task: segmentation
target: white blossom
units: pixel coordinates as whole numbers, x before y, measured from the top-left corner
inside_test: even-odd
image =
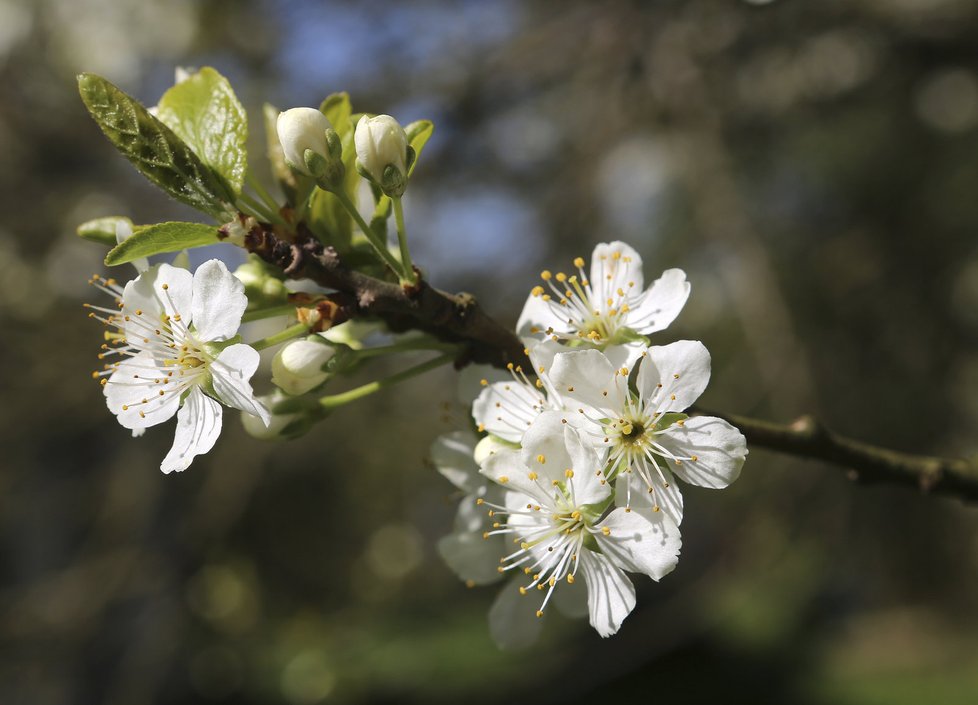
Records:
[[[679,341],[670,345],[650,347],[643,350],[633,392],[629,388],[630,369],[617,367],[599,350],[584,350],[561,353],[555,357],[551,372],[552,384],[560,390],[569,409],[564,418],[579,429],[586,440],[607,457],[607,478],[616,480],[617,502],[624,507],[642,506],[664,511],[678,524],[682,521],[683,499],[673,475],[693,485],[711,488],[724,488],[738,477],[747,455],[746,439],[738,430],[722,419],[705,416],[688,417],[683,412],[705,391],[710,375],[710,355],[699,341]]]
[[[335,354],[335,348],[327,343],[313,340],[296,340],[286,344],[276,354],[272,362],[272,382],[286,392],[293,395],[303,394],[322,384],[330,375],[324,370],[324,366]]]
[[[242,285],[219,260],[209,260],[194,273],[166,264],[153,266],[123,288],[110,280],[99,280],[99,287],[116,296],[119,310],[90,306],[93,316],[113,329],[100,359],[118,356],[123,360],[108,364],[95,376],[101,376],[108,407],[126,429],[140,430],[178,416],[174,444],[160,466],[164,472],[185,470],[196,456],[211,450],[222,427],[222,403],[257,416],[269,424],[269,412],[256,400],[249,382],[258,365],[259,355],[251,346],[233,342],[247,304]]]
[[[332,125],[326,116],[317,109],[305,107],[298,107],[290,109],[279,114],[276,125],[278,137],[281,144],[286,162],[294,169],[308,176],[312,175],[306,164],[304,155],[307,149],[326,159],[328,152],[326,130],[331,129]]]
[[[510,536],[518,548],[502,558],[502,569],[519,574],[509,595],[501,596],[490,613],[490,626],[495,637],[516,630],[522,639],[526,634],[520,598],[536,605],[536,617],[542,617],[557,588],[573,592],[579,575],[585,580],[589,621],[602,637],[614,634],[635,605],[634,587],[624,571],[643,573],[657,581],[676,567],[681,543],[678,527],[668,515],[647,509],[610,508],[613,493],[598,455],[557,412],[546,412],[538,417],[524,435],[521,450],[503,449],[486,458],[480,472],[508,490],[500,506],[483,501],[492,511],[507,515],[505,522],[496,522],[486,536]],[[532,593],[542,595],[537,601],[528,596]]]
[[[534,287],[524,307],[517,325],[517,332],[522,336],[548,337],[554,340],[569,341],[587,340],[600,346],[631,342],[635,334],[643,336],[665,329],[678,316],[688,297],[691,288],[682,269],[668,269],[649,288],[644,288],[641,256],[626,243],[616,242],[598,244],[592,255],[590,274],[585,272],[585,261],[580,256],[573,261],[577,274],[542,272],[544,284]]]
[[[379,186],[384,183],[384,172],[388,166],[394,166],[403,178],[407,178],[407,157],[408,141],[405,131],[395,119],[388,115],[378,115],[372,118],[365,115],[358,121],[355,131],[354,140],[357,158],[361,166]]]

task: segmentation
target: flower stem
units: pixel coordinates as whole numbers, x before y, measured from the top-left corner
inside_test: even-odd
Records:
[[[390,376],[335,395],[325,396],[319,399],[319,405],[323,410],[328,412],[335,408],[356,400],[415,376],[419,375],[450,362],[454,359],[454,354],[444,354],[419,365],[412,367]]]
[[[280,207],[276,200],[264,186],[252,171],[248,170],[246,176],[246,181],[255,191],[259,197],[270,210],[277,213]]]
[[[293,304],[284,304],[284,305],[247,311],[242,315],[242,323],[280,316],[291,315],[294,319],[296,306]]]
[[[333,192],[344,207],[354,219],[378,254],[400,279],[404,280],[404,271],[402,263],[398,262],[387,247],[364,219],[345,191],[339,190]]]
[[[308,325],[304,323],[297,323],[277,333],[250,343],[250,346],[257,350],[262,350],[303,335],[308,332]]]
[[[265,221],[280,224],[285,224],[285,221],[276,213],[271,212],[268,208],[247,194],[242,192],[239,196],[237,205],[241,210],[243,205],[252,211],[254,215]]]
[[[401,258],[406,277],[405,282],[412,285],[416,283],[416,276],[408,248],[402,202],[401,197],[392,198]]]

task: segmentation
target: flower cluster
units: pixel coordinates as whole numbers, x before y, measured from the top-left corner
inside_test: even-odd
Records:
[[[532,369],[510,364],[507,380],[482,380],[483,389],[471,407],[481,442],[454,435],[438,439],[432,449],[434,465],[464,494],[454,532],[440,541],[439,550],[449,567],[470,585],[485,584],[513,575],[490,610],[490,632],[500,646],[516,648],[533,643],[540,629],[540,619],[552,604],[569,615],[586,615],[600,636],[615,634],[635,604],[635,588],[626,573],[641,573],[657,581],[674,569],[679,557],[683,501],[676,477],[691,485],[724,488],[736,479],[748,453],[743,435],[723,419],[685,413],[708,386],[711,357],[701,342],[684,340],[652,347],[646,336],[663,330],[678,316],[691,290],[681,269],[668,270],[648,288],[644,287],[640,255],[622,242],[597,245],[588,273],[583,258],[575,259],[576,274],[542,272],[543,285],[533,287],[518,325]]]

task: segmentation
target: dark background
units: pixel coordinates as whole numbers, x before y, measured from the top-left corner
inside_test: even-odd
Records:
[[[146,223],[194,216],[153,190],[105,141],[76,98],[75,73],[99,72],[151,105],[172,81],[174,65],[213,65],[229,76],[252,116],[252,163],[260,163],[260,105],[316,105],[330,91],[349,90],[356,108],[437,123],[405,201],[413,254],[438,286],[473,291],[499,319],[513,323],[539,269],[564,267],[601,241],[623,238],[642,252],[648,281],[668,266],[685,268],[694,286],[690,303],[659,342],[688,337],[704,340],[715,360],[706,406],[780,421],[808,411],[855,437],[913,452],[968,456],[978,449],[978,5],[967,0],[686,0],[682,2],[292,2],[268,0],[0,0],[0,657],[0,703],[92,703],[567,703],[629,698],[636,702],[943,703],[978,702],[978,517],[974,508],[902,489],[850,486],[840,469],[753,450],[740,480],[726,492],[688,489],[681,564],[662,584],[640,580],[639,605],[615,638],[601,641],[587,625],[549,617],[542,642],[527,653],[499,653],[489,640],[485,616],[495,589],[465,590],[442,565],[433,548],[453,520],[452,488],[424,462],[432,438],[465,422],[450,371],[435,373],[347,408],[297,442],[273,445],[248,438],[232,412],[217,448],[180,475],[164,476],[156,469],[172,438],[172,424],[134,440],[113,420],[91,375],[102,330],[80,308],[100,295],[86,285],[105,251],[73,235],[82,219],[118,213]]]

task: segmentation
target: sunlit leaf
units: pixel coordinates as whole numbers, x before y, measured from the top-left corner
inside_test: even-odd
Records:
[[[219,242],[217,227],[198,223],[180,222],[165,222],[160,224],[136,227],[132,236],[112,249],[105,258],[105,264],[112,266],[122,264],[140,258],[162,253],[174,252],[187,248],[192,248]]]

